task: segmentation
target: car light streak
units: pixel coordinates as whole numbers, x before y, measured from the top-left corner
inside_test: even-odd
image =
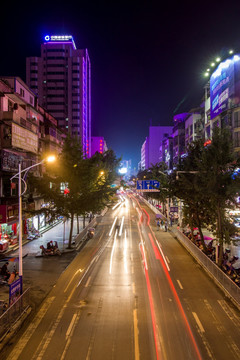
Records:
[[[123,253],[124,257],[124,268],[126,273],[128,273],[127,264],[127,241],[126,232],[126,228],[125,230],[125,234],[124,245],[124,249]]]
[[[110,263],[109,274],[113,273],[112,272],[112,268],[113,256],[115,248],[117,234],[117,230],[115,233],[113,245],[111,253]]]
[[[169,272],[170,270],[170,269],[164,254],[160,245],[158,241],[156,241],[158,247],[161,253],[163,259],[168,270]]]
[[[119,233],[119,237],[120,236],[122,235],[122,231],[124,222],[124,217],[123,215],[121,222]]]
[[[163,258],[161,256],[160,261],[161,263],[166,276],[172,292],[179,309],[184,321],[189,335],[191,340],[192,340],[193,345],[198,359],[201,360],[202,358],[200,353],[195,339],[185,313],[178,295],[173,283],[170,275],[164,261],[163,262]]]
[[[142,236],[140,229],[139,223],[138,225],[138,229],[141,241],[139,245],[142,255],[144,262],[145,269],[148,270],[148,266],[146,256],[144,244]]]
[[[80,273],[84,271],[84,269],[78,269],[74,274],[71,279],[68,283],[67,287],[64,289],[64,293],[67,291],[71,283],[76,275],[80,272]]]
[[[116,210],[114,209],[117,208],[121,203],[121,201],[118,202],[118,203],[113,206],[112,210]]]
[[[155,314],[153,300],[151,287],[148,272],[148,271],[145,267],[145,276],[147,285],[148,295],[149,299],[150,307],[152,322],[154,338],[156,353],[157,360],[159,360],[160,359],[159,354],[161,350],[160,348],[160,344],[157,336],[156,325],[156,316]]]
[[[157,249],[155,244],[154,244],[151,234],[148,234],[151,236],[150,238],[155,254],[156,258],[160,260],[162,267],[164,271],[174,297],[176,302],[184,321],[189,335],[191,340],[198,359],[201,360],[202,358],[195,339],[185,313],[178,295],[171,278],[166,261],[160,254]],[[145,269],[147,283],[149,280],[149,287],[151,291],[150,285],[150,282],[148,277],[148,273]],[[149,223],[149,227],[156,240],[156,238],[151,228],[151,227]],[[140,209],[143,209],[147,215],[147,212],[139,205]],[[155,340],[155,345],[156,343],[156,338]],[[138,204],[140,203],[137,200]],[[156,241],[158,244],[157,240]]]
[[[110,231],[109,234],[109,236],[111,236],[115,225],[117,220],[117,217],[115,217],[115,218]]]

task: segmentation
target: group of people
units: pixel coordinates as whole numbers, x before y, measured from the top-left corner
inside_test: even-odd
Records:
[[[165,223],[163,219],[158,219],[157,222],[157,230],[161,229],[160,228],[166,232],[167,232],[168,228],[168,222],[166,219]]]
[[[57,241],[54,241],[54,245],[53,242],[52,240],[48,242],[47,245],[47,250],[51,251],[55,251],[54,250],[58,249],[58,245]]]

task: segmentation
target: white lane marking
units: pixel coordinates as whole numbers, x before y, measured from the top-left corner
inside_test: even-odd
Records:
[[[55,298],[56,297],[51,297],[47,299],[46,300],[40,309],[30,325],[28,327],[21,338],[16,345],[13,350],[9,355],[7,359],[8,360],[16,360],[20,355],[30,338],[33,334],[43,318]]]
[[[89,287],[88,286],[90,282],[91,276],[89,276],[89,277],[86,284],[85,283],[85,287]]]
[[[213,323],[218,331],[220,332],[220,334],[224,336],[226,340],[226,344],[229,350],[237,358],[239,358],[239,355],[240,351],[237,345],[232,338],[231,335],[228,334],[222,323],[217,315],[215,315],[214,311],[207,299],[204,299],[204,302],[208,310],[211,314],[212,315],[214,320]]]
[[[138,335],[139,337],[138,322],[137,313],[137,309],[134,309],[133,312],[134,329],[134,344],[135,356],[135,360],[139,360],[140,358],[139,346],[139,342]]]
[[[170,261],[167,256],[165,256],[168,263],[170,264]]]
[[[123,235],[122,234],[123,225],[124,221],[124,217],[123,215],[121,222],[119,233],[119,236]]]
[[[164,255],[160,245],[159,244],[157,240],[156,241],[157,245],[161,253],[163,259],[168,270],[169,272],[170,270],[170,269],[165,257],[165,255]]]
[[[192,312],[192,313],[199,328],[202,333],[206,332],[205,331],[196,313],[194,312]]]
[[[81,313],[79,312],[80,313],[74,315],[77,315],[77,318],[75,318],[71,331],[69,334],[66,345],[65,346],[63,353],[62,351],[62,355],[60,359],[61,360],[63,360],[65,357],[67,351],[69,347],[74,330],[79,320],[80,316]]]
[[[114,221],[110,230],[109,235],[110,236],[111,236],[116,222],[117,221],[117,217],[115,217]]]
[[[113,273],[112,272],[112,268],[113,256],[115,248],[117,234],[117,230],[115,233],[113,246],[112,248],[110,262],[109,274]]]
[[[182,288],[183,290],[183,287],[180,281],[181,280],[177,280],[178,284],[181,290]]]
[[[40,360],[42,359],[47,348],[60,322],[64,312],[67,305],[67,303],[65,303],[65,304],[59,313],[59,314],[56,320],[52,322],[49,328],[50,331],[46,331],[33,356],[32,355],[32,360]]]
[[[66,334],[65,338],[66,336],[66,340],[68,338],[70,334],[76,318],[77,316],[76,312],[73,316],[73,317],[67,330]]]
[[[226,302],[225,300],[217,300],[217,301],[225,312],[226,314],[229,318],[234,324],[237,328],[240,328],[240,319],[230,307]]]

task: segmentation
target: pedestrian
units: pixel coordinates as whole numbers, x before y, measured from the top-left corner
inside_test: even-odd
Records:
[[[167,232],[168,228],[168,223],[166,219],[165,224],[165,232]]]
[[[159,231],[160,225],[160,221],[158,219],[157,224],[157,231]]]
[[[162,218],[161,220],[161,227],[162,231],[164,227],[164,222]]]

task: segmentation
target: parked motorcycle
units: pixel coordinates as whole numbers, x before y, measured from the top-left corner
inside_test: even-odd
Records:
[[[46,248],[42,245],[41,244],[40,248],[42,251],[42,255],[44,256],[46,256],[51,255],[49,256],[55,255],[59,255],[60,257],[61,253],[60,250],[59,250],[57,242],[55,240],[54,246],[52,241],[51,241],[47,244],[47,248]]]

